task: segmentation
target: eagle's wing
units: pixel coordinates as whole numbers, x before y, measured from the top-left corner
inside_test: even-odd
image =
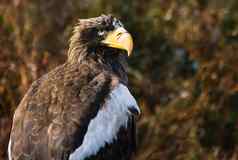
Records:
[[[108,95],[110,89],[111,79],[110,73],[102,72],[94,76],[90,75],[89,71],[83,74],[87,77],[76,75],[76,79],[70,74],[70,78],[62,74],[61,79],[57,78],[51,78],[49,83],[44,83],[50,79],[44,76],[33,84],[25,96],[15,112],[9,146],[9,155],[10,159],[15,160],[67,160],[71,152],[76,149],[76,147],[81,145],[84,136],[88,126],[89,122],[97,113],[106,96]],[[59,70],[53,74],[61,74],[60,68]],[[59,86],[52,85],[50,84],[56,84]]]
[[[133,118],[132,120],[134,114],[139,114],[140,112],[139,108],[134,98],[131,94],[128,89],[125,85],[120,83],[116,83],[116,85],[110,92],[108,96],[106,101],[100,109],[97,114],[90,122],[86,133],[84,137],[82,145],[77,148],[70,156],[70,160],[83,160],[86,158],[98,160],[99,159],[107,160],[112,159],[119,160],[124,159],[128,159],[133,151],[133,141],[134,135],[132,135],[134,130],[133,125]]]

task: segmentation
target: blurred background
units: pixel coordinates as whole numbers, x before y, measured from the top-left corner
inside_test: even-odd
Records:
[[[135,44],[134,53],[129,60],[129,72],[130,86],[143,111],[143,115],[138,122],[138,151],[135,160],[238,160],[238,28],[238,0],[123,0],[119,1],[101,0],[0,0],[0,160],[6,160],[6,152],[13,113],[21,99],[29,87],[31,83],[42,75],[65,61],[68,42],[72,29],[78,18],[88,18],[110,13],[120,18],[128,30],[134,37]]]

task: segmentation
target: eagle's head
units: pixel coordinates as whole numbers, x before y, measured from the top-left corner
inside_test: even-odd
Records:
[[[79,20],[74,29],[73,34],[70,40],[70,45],[68,55],[70,61],[77,61],[82,58],[88,56],[95,56],[107,58],[108,57],[118,56],[119,54],[128,56],[131,54],[133,46],[133,41],[131,36],[124,27],[122,23],[116,18],[110,15],[103,15],[95,18],[85,19],[79,19]]]

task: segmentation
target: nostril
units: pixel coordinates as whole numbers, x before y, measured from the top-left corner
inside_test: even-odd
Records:
[[[117,39],[118,40],[119,40],[122,34],[121,32],[116,35]]]
[[[123,34],[120,32],[116,35],[119,36]]]

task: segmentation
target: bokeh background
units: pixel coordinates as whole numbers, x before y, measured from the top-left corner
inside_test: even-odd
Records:
[[[88,18],[110,13],[120,18],[134,38],[135,44],[134,54],[129,60],[129,76],[131,88],[144,113],[138,122],[138,150],[135,160],[238,160],[238,154],[238,17],[238,0],[112,0],[0,0],[0,160],[6,160],[6,151],[13,113],[22,97],[29,87],[31,83],[42,75],[65,61],[68,42],[72,29],[78,18]]]

